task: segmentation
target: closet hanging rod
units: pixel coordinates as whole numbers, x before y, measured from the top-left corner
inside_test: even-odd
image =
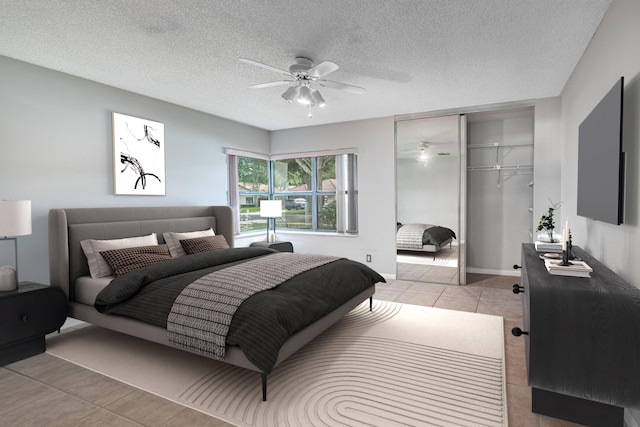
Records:
[[[470,166],[466,169],[472,171],[485,171],[506,170],[526,170],[533,169],[533,165],[487,165],[485,166]]]

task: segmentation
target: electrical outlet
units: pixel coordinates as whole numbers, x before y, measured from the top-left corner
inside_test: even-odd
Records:
[[[367,254],[366,257],[366,262],[370,262],[372,261],[371,256],[371,254]]]

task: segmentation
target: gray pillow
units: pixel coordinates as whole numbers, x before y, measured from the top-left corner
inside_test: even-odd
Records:
[[[104,240],[88,239],[80,242],[83,251],[87,259],[90,273],[92,278],[99,278],[113,275],[112,270],[100,254],[100,252],[109,250],[152,245],[158,245],[157,235],[154,232],[149,235],[119,239]]]
[[[187,255],[180,243],[180,240],[187,239],[210,236],[214,236],[215,234],[211,227],[207,230],[188,232],[164,232],[163,236],[169,248],[171,255],[175,258]]]

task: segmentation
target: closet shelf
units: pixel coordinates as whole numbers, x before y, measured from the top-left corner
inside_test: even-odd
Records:
[[[504,147],[508,148],[510,147],[529,146],[533,146],[533,143],[508,143],[510,144],[502,143],[488,143],[486,144],[473,144],[467,145],[468,150],[469,149],[488,148],[495,148]]]
[[[516,170],[529,170],[533,169],[533,165],[518,165],[520,164],[512,165],[502,165],[497,164],[493,165],[469,166],[466,170],[473,171],[483,171]]]

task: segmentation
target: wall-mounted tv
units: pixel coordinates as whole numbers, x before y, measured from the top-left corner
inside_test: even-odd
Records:
[[[577,215],[617,225],[623,223],[624,203],[624,154],[622,150],[622,126],[624,79],[622,76],[584,120],[579,127]]]

